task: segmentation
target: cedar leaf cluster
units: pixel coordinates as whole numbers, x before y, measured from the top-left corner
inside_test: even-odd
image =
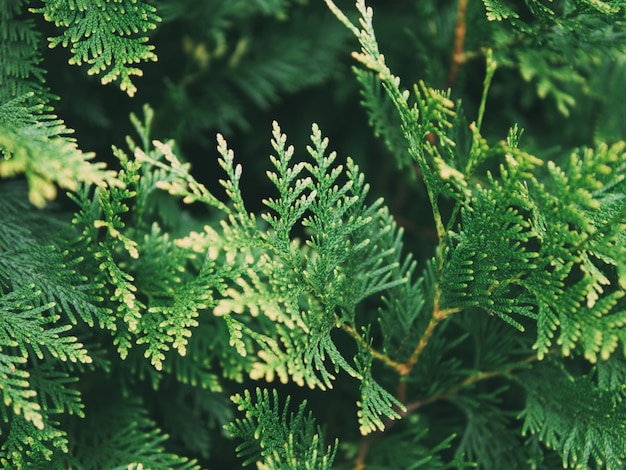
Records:
[[[593,0],[392,2],[370,6],[359,0],[354,10],[333,1],[115,0],[9,0],[0,4],[0,463],[4,468],[99,469],[193,469],[255,466],[259,469],[623,468],[626,457],[626,133],[619,110],[626,67],[626,2]],[[207,129],[217,133],[216,147],[208,149]],[[305,139],[297,134],[303,120],[310,131]],[[76,67],[52,66],[60,56]],[[145,103],[140,109],[126,103],[132,97]],[[271,123],[270,139],[257,126]]]

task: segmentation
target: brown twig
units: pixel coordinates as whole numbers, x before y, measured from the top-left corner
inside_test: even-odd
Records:
[[[438,294],[435,297],[435,304],[432,317],[418,344],[407,362],[403,364],[399,371],[400,375],[404,377],[409,375],[429,341],[437,325],[442,321],[452,314],[457,312],[461,309],[453,308],[455,309],[440,309],[438,303]]]
[[[421,339],[409,358],[406,362],[395,361],[386,354],[375,349],[365,340],[353,326],[346,323],[342,324],[342,329],[359,342],[364,347],[368,349],[374,358],[393,369],[402,377],[408,376],[425,348],[437,325],[442,321],[452,314],[461,310],[457,308],[445,309],[439,309],[439,297],[436,293],[432,317]]]
[[[463,51],[465,35],[466,35],[466,22],[467,0],[459,0],[457,15],[457,21],[455,29],[455,40],[451,64],[446,83],[446,88],[452,88],[456,82],[460,69],[461,64],[465,61],[464,51]]]
[[[392,359],[387,355],[376,350],[362,337],[354,327],[345,323],[342,325],[342,329],[352,336],[355,339],[360,342],[362,346],[368,349],[374,358],[379,360],[386,365],[394,369],[399,373],[405,365],[399,362]]]
[[[404,418],[410,414],[427,405],[437,401],[447,399],[454,395],[458,394],[464,388],[477,382],[497,377],[507,377],[515,379],[512,373],[516,368],[515,365],[502,370],[485,371],[474,374],[467,377],[461,382],[442,393],[434,395],[424,399],[411,402],[405,405],[405,409],[398,412],[401,418]],[[378,431],[373,435],[362,440],[359,447],[359,451],[355,460],[354,470],[363,470],[365,467],[365,460],[371,445],[382,437],[383,432],[387,432],[394,426],[397,421],[390,419],[386,419],[384,425],[385,431]],[[537,355],[532,355],[518,362],[518,365],[528,364],[538,360]],[[407,386],[403,380],[400,385]],[[556,353],[556,350],[551,350],[550,353]],[[403,393],[407,393],[405,389]]]
[[[422,352],[425,348],[437,325],[450,315],[458,311],[458,309],[440,309],[438,291],[436,291],[433,312],[431,319],[420,341],[414,350],[408,361],[401,363],[393,360],[386,355],[375,350],[362,338],[354,328],[348,325],[344,325],[343,328],[354,337],[360,340],[361,344],[369,348],[373,356],[394,369],[403,378],[408,376],[417,362]],[[359,451],[355,460],[354,470],[363,470],[365,461],[371,444],[377,440],[382,436],[382,432],[378,432],[373,436],[362,440],[359,447]],[[440,398],[439,396],[434,396],[424,400],[407,404],[403,410],[398,410],[398,414],[403,418],[420,407],[425,405]],[[401,379],[396,394],[396,399],[401,403],[406,402],[406,382]],[[385,430],[390,429],[396,422],[390,419],[386,419],[384,425]]]
[[[370,439],[362,439],[359,448],[359,452],[356,459],[355,458],[355,463],[354,470],[364,470],[364,465],[365,459],[372,441],[371,437]]]

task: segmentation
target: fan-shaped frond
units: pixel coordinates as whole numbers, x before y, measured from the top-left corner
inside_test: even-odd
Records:
[[[82,0],[64,1],[46,0],[43,7],[31,10],[43,15],[46,20],[64,29],[60,36],[49,38],[49,47],[55,47],[60,44],[71,49],[72,56],[68,63],[78,65],[89,64],[88,74],[104,74],[101,80],[104,84],[120,79],[120,89],[132,96],[136,93],[136,88],[130,76],[142,76],[142,70],[131,65],[143,61],[156,61],[157,57],[153,51],[154,46],[148,45],[145,33],[155,28],[160,19],[154,7],[146,2],[134,0],[102,0],[98,1]]]

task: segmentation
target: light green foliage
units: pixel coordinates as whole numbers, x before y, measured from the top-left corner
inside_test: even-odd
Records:
[[[357,413],[359,418],[359,430],[364,435],[377,431],[385,431],[385,426],[384,417],[391,419],[398,419],[402,417],[397,410],[406,411],[402,403],[375,381],[372,375],[372,359],[371,355],[367,354],[365,349],[362,349],[360,354],[355,358],[360,382],[360,400],[357,404],[359,409]],[[365,339],[367,342],[367,335]]]
[[[74,243],[90,252],[90,259],[86,259],[83,268],[92,272],[90,279],[103,285],[110,294],[104,301],[109,314],[100,318],[100,326],[109,329],[114,336],[119,354],[123,359],[134,345],[143,345],[144,355],[157,370],[161,371],[167,350],[173,349],[185,356],[192,328],[199,326],[198,311],[209,308],[214,302],[210,289],[222,289],[225,278],[229,275],[227,266],[218,266],[214,258],[207,256],[199,263],[197,272],[191,273],[180,269],[181,264],[196,256],[190,247],[169,237],[156,221],[149,223],[147,219],[153,215],[152,199],[165,173],[151,173],[151,163],[140,163],[149,159],[155,163],[164,158],[163,150],[169,152],[166,146],[142,150],[129,140],[130,146],[141,159],[132,160],[120,149],[113,149],[122,166],[117,179],[123,184],[106,191],[96,191],[91,197],[87,190],[81,192],[75,200],[81,208],[74,220],[75,227],[82,228],[82,234]],[[152,116],[151,110],[146,109],[145,124],[133,118],[143,143],[149,141],[147,134]],[[123,219],[126,213],[133,213],[134,225],[129,228]]]
[[[34,28],[33,19],[20,17],[23,1],[11,0],[0,5],[0,98],[0,176],[6,178],[25,173],[29,183],[31,202],[40,207],[57,196],[56,185],[75,191],[78,187],[79,182],[102,185],[116,184],[114,172],[106,171],[102,162],[92,162],[94,153],[85,153],[78,149],[75,140],[69,137],[72,131],[52,113],[47,103],[51,96],[48,90],[43,86],[44,72],[40,65],[41,55],[38,49],[40,35]]]
[[[0,162],[0,175],[6,178],[25,173],[28,179],[30,190],[29,197],[32,203],[40,207],[44,206],[46,202],[56,198],[57,192],[55,184],[70,190],[77,190],[80,182],[100,185],[117,184],[114,172],[105,170],[105,166],[102,162],[94,163],[90,162],[94,157],[94,153],[84,153],[77,148],[75,140],[67,136],[72,131],[67,129],[62,121],[47,112],[43,104],[27,105],[27,101],[35,95],[31,92],[23,96],[0,103],[0,148],[2,155]]]
[[[606,359],[614,351],[623,334],[619,328],[600,326],[602,321],[621,326],[624,313],[618,301],[624,294],[621,263],[624,258],[621,229],[624,216],[622,207],[616,214],[614,204],[600,204],[605,197],[619,201],[624,193],[623,179],[624,161],[623,144],[618,144],[612,148],[586,149],[573,153],[562,169],[548,161],[545,182],[540,182],[534,177],[527,179],[519,170],[520,164],[514,159],[500,169],[502,182],[490,178],[492,190],[486,191],[482,186],[473,191],[471,207],[461,209],[461,232],[452,234],[454,249],[444,269],[445,298],[459,296],[463,306],[477,305],[512,322],[511,313],[534,316],[529,305],[539,305],[537,346],[541,358],[550,348],[554,329],[561,328],[558,342],[566,355],[578,344],[589,359],[595,361],[599,353]],[[611,282],[608,276],[612,269],[617,269],[615,289],[598,304],[598,297]],[[488,235],[497,231],[505,236],[495,238]],[[569,282],[578,273],[583,277],[574,283]],[[526,292],[519,292],[520,285]]]
[[[311,413],[305,414],[306,402],[301,403],[296,413],[289,412],[289,398],[281,409],[278,396],[275,390],[270,394],[269,390],[256,388],[255,398],[246,390],[243,395],[236,395],[231,398],[239,410],[245,412],[245,418],[237,419],[227,426],[227,431],[245,441],[237,447],[237,454],[245,459],[243,466],[256,462],[259,469],[275,469],[300,468],[309,470],[330,469],[337,451],[337,443],[325,449],[320,439],[320,429],[316,428],[314,419]]]
[[[68,451],[68,441],[64,432],[57,428],[57,423],[51,420],[46,420],[46,425],[42,430],[21,416],[11,418],[11,430],[3,436],[4,442],[0,451],[0,461],[5,467],[18,469],[51,466],[61,468],[64,453]]]
[[[263,201],[271,211],[263,212],[259,218],[246,210],[240,187],[242,168],[234,163],[234,155],[222,137],[218,135],[218,150],[222,156],[220,163],[229,179],[220,181],[232,203],[230,207],[221,203],[187,173],[184,167],[165,145],[157,143],[172,165],[172,180],[163,182],[158,186],[172,194],[182,196],[186,202],[201,201],[224,211],[227,216],[218,231],[209,226],[181,242],[184,246],[198,245],[212,256],[239,267],[238,277],[216,306],[215,313],[225,317],[231,337],[230,342],[244,357],[253,352],[259,356],[252,369],[251,377],[272,381],[276,376],[283,384],[291,380],[301,386],[330,388],[339,368],[362,381],[359,420],[363,434],[385,428],[380,416],[399,417],[393,407],[402,405],[371,377],[371,355],[365,337],[357,336],[358,355],[353,365],[342,354],[329,334],[335,328],[355,328],[356,306],[365,299],[408,280],[398,273],[401,244],[395,224],[379,199],[371,207],[364,204],[368,188],[357,166],[349,159],[344,173],[342,165],[333,166],[337,153],[327,154],[328,139],[323,138],[318,127],[314,125],[308,152],[313,161],[290,165],[295,149],[286,145],[286,137],[275,122],[272,143],[277,155],[270,158],[276,171],[268,171],[268,177],[280,195]],[[159,165],[145,154],[138,153],[139,160]],[[341,175],[348,180],[341,187],[337,182]],[[267,223],[267,229],[261,229],[261,219]]]

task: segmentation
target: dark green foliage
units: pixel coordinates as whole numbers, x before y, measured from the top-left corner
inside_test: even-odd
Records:
[[[614,2],[579,0],[566,1],[555,4],[538,0],[528,0],[523,3],[494,0],[483,0],[487,13],[487,18],[492,21],[505,21],[512,26],[505,34],[494,35],[495,42],[488,46],[495,50],[496,60],[506,66],[516,64],[523,79],[534,84],[539,97],[553,99],[562,114],[567,115],[576,103],[576,95],[581,92],[590,93],[588,86],[589,77],[593,72],[592,67],[604,59],[603,55],[619,54],[614,48],[616,44],[623,41],[626,4],[620,1]],[[577,47],[571,47],[572,41],[577,41]],[[595,57],[596,64],[588,58]]]
[[[243,396],[237,394],[231,398],[239,410],[245,412],[245,419],[237,419],[225,428],[233,435],[245,441],[237,447],[238,456],[245,458],[244,466],[263,459],[263,468],[272,469],[294,468],[311,469],[330,469],[337,451],[337,443],[325,450],[320,440],[320,430],[315,428],[314,420],[311,414],[305,414],[306,401],[302,403],[295,414],[289,412],[289,398],[281,411],[277,392],[273,391],[271,398],[269,391],[256,388],[256,401],[246,389]]]
[[[626,459],[626,148],[622,115],[626,3],[594,0],[540,1],[462,0],[356,3],[356,10],[335,3],[280,0],[82,0],[33,2],[10,0],[0,4],[0,312],[0,461],[3,468],[100,469],[233,468],[252,465],[264,469],[622,468]],[[218,131],[217,152],[208,150],[208,131]],[[349,39],[359,44],[350,76]],[[376,138],[368,136],[365,114]],[[99,87],[114,80],[120,87]]]
[[[442,456],[450,447],[455,436],[451,436],[442,442],[435,445],[427,444],[423,442],[428,435],[428,428],[418,415],[414,415],[407,418],[407,428],[384,440],[373,444],[371,450],[370,464],[372,468],[388,468],[392,467],[415,470],[420,469],[473,468],[475,464],[465,461],[461,455],[449,462]]]
[[[164,451],[163,443],[167,438],[147,416],[146,410],[142,406],[140,400],[127,397],[113,397],[108,398],[106,405],[94,408],[74,436],[74,450],[64,464],[72,468],[96,469],[107,468],[167,468],[181,470],[190,470],[200,468],[196,463]]]
[[[338,73],[338,61],[345,49],[346,31],[337,22],[331,21],[327,11],[301,0],[235,1],[210,0],[201,2],[161,0],[156,2],[158,11],[164,18],[163,32],[183,30],[182,42],[159,44],[159,56],[179,61],[182,54],[186,59],[184,65],[177,70],[165,70],[164,89],[155,90],[159,99],[163,101],[160,116],[166,135],[172,135],[182,142],[192,139],[208,146],[211,142],[206,133],[207,129],[229,132],[234,127],[251,128],[251,114],[277,103],[280,96],[318,85]]]
[[[624,384],[612,390],[598,387],[592,377],[588,375],[573,377],[558,366],[547,365],[536,370],[532,377],[526,374],[522,376],[528,394],[526,407],[522,414],[524,421],[523,432],[538,433],[540,439],[550,447],[556,449],[563,455],[563,467],[585,467],[595,460],[595,465],[610,468],[619,468],[623,463],[623,443],[626,421],[623,412],[623,402],[626,389]],[[566,403],[556,399],[545,386],[549,383],[557,387],[562,394],[570,398]]]
[[[0,55],[3,59],[3,65],[0,69],[0,95],[3,104],[12,98],[23,96],[32,93],[39,96],[43,91],[44,69],[39,66],[41,56],[37,47],[40,40],[40,35],[34,27],[34,22],[32,18],[22,18],[21,13],[25,2],[21,0],[6,0],[0,8],[0,17],[3,27],[0,43]]]

